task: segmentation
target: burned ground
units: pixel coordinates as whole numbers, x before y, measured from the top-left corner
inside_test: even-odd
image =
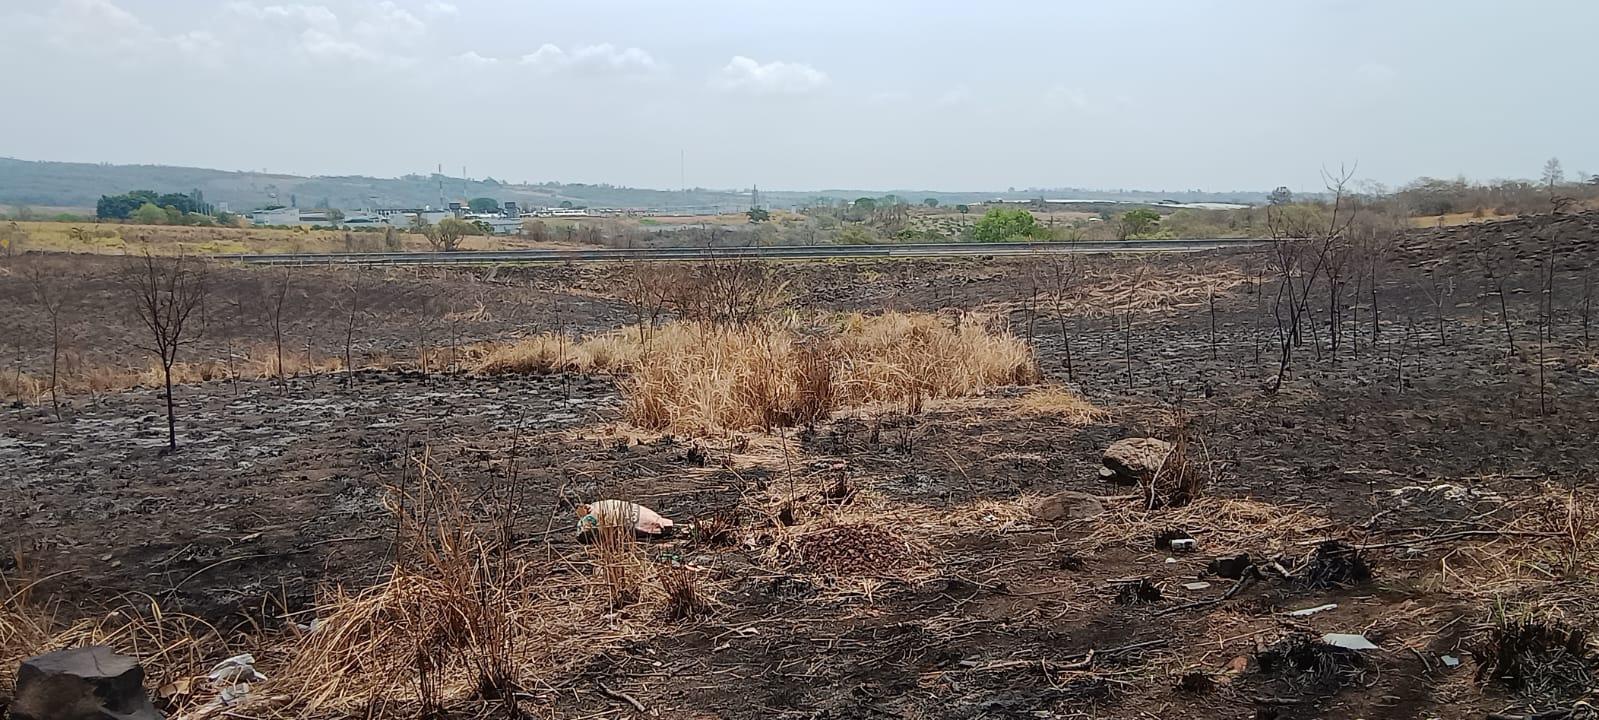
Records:
[[[1519,220],[1405,237],[1377,267],[1378,324],[1356,278],[1342,347],[1328,348],[1326,317],[1298,349],[1279,393],[1267,392],[1278,369],[1272,281],[1261,252],[1081,260],[1073,313],[1060,321],[1043,261],[855,262],[779,266],[800,308],[1000,310],[1034,343],[1048,381],[1072,386],[1105,412],[1097,416],[1051,409],[1039,388],[1003,388],[910,411],[893,405],[848,410],[811,429],[692,438],[643,433],[620,423],[617,386],[609,377],[493,377],[372,369],[355,377],[189,384],[179,389],[181,451],[162,456],[159,393],[141,389],[73,400],[61,421],[44,405],[5,410],[0,445],[5,545],[18,550],[8,575],[41,580],[33,594],[58,597],[63,618],[95,615],[137,593],[228,630],[235,651],[269,628],[304,620],[328,586],[366,587],[388,572],[396,527],[386,500],[419,454],[450,481],[478,491],[514,477],[515,546],[551,559],[546,582],[568,588],[595,583],[571,530],[571,504],[601,496],[633,498],[681,522],[723,513],[738,527],[715,541],[689,533],[640,549],[648,560],[694,568],[707,608],[678,619],[595,612],[581,652],[541,669],[523,701],[543,716],[778,717],[1480,717],[1499,710],[1569,708],[1584,690],[1567,682],[1551,698],[1474,677],[1503,632],[1502,613],[1551,614],[1590,630],[1599,521],[1595,514],[1599,376],[1584,309],[1599,238],[1593,215]],[[462,343],[559,328],[605,329],[629,320],[613,268],[583,266],[498,271]],[[1136,494],[1099,478],[1100,452],[1124,436],[1168,436],[1181,418],[1211,479],[1193,504],[1147,511]],[[1307,560],[1330,538],[1357,547],[1372,576],[1309,583]],[[1088,519],[1042,519],[1037,502],[1064,490],[1097,495],[1105,511]],[[367,340],[373,352],[408,355],[407,316],[397,313]],[[1120,297],[1130,283],[1167,299],[1084,311],[1094,298]],[[402,292],[451,293],[457,278],[388,278]],[[1361,633],[1380,648],[1359,653],[1322,647],[1323,633]],[[1210,572],[1211,560],[1248,553],[1257,569],[1230,579]],[[1154,544],[1166,529],[1191,534],[1198,552],[1172,555]],[[861,564],[829,556],[839,531],[868,546]],[[456,714],[496,713],[493,700],[459,700]],[[1130,582],[1158,589],[1138,603],[1120,600]],[[1192,284],[1218,278],[1215,306]],[[1327,604],[1338,607],[1298,617],[1287,613]]]

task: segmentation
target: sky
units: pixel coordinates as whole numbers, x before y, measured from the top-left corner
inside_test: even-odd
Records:
[[[1559,157],[1568,173],[1599,172],[1599,96],[1586,88],[1599,64],[1591,42],[1599,11],[1594,0],[984,0],[675,0],[0,0],[0,155],[33,160],[159,164],[306,174],[394,176],[435,171],[508,181],[605,183],[643,187],[988,190],[1041,187],[1173,190],[1316,189],[1323,169],[1352,164],[1359,179],[1396,186],[1419,176],[1535,179],[1549,157]]]

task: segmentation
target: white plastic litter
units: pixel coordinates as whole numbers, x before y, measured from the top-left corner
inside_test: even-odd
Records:
[[[1183,584],[1183,588],[1192,591],[1202,590],[1211,587],[1211,583],[1202,581],[1196,581]]]
[[[1170,547],[1173,552],[1182,553],[1194,552],[1197,548],[1197,541],[1191,538],[1181,538],[1171,540]]]
[[[648,508],[638,504],[620,500],[606,499],[577,507],[579,530],[596,527],[624,527],[631,524],[637,532],[653,535],[658,535],[674,525],[673,521]]]
[[[1359,651],[1381,649],[1363,635],[1353,634],[1330,633],[1323,636],[1322,641],[1327,644],[1342,648]]]
[[[1458,657],[1450,655],[1444,655],[1439,658],[1445,666],[1452,667],[1456,667],[1462,663]]]
[[[1303,617],[1338,608],[1338,604],[1334,603],[1329,603],[1323,605],[1296,610],[1285,613],[1291,617]]]
[[[258,682],[268,679],[253,667],[255,660],[251,654],[247,653],[231,657],[217,664],[207,676],[213,684],[221,686],[229,686],[241,683]]]

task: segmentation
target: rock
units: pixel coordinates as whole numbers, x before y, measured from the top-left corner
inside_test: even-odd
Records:
[[[1152,479],[1172,450],[1171,443],[1155,438],[1128,438],[1114,442],[1105,450],[1102,460],[1103,465],[1115,474],[1111,481],[1129,484],[1136,484]]]
[[[1098,497],[1085,493],[1070,491],[1064,491],[1039,499],[1030,511],[1037,519],[1048,522],[1089,519],[1102,514],[1105,509]]]
[[[162,716],[153,706],[143,687],[144,671],[135,659],[117,654],[106,646],[92,646],[54,652],[23,660],[17,674],[15,700],[9,712],[12,720],[161,720]]]

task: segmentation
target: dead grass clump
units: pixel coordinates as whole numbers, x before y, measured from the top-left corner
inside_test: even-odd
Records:
[[[799,562],[816,572],[839,575],[856,575],[901,568],[912,560],[912,552],[908,543],[889,529],[873,524],[862,523],[833,526],[809,532],[795,539],[794,546]]]
[[[1146,508],[1151,510],[1163,507],[1185,507],[1201,497],[1204,486],[1210,482],[1211,471],[1208,453],[1202,442],[1193,441],[1187,422],[1180,420],[1176,424],[1171,449],[1158,469],[1142,485]]]
[[[1493,683],[1530,697],[1551,700],[1568,700],[1579,697],[1599,685],[1595,675],[1599,661],[1589,643],[1586,631],[1555,619],[1530,619],[1514,620],[1503,618],[1496,623],[1473,653],[1478,665],[1475,681],[1480,684]]]
[[[512,345],[492,349],[475,365],[475,371],[484,374],[552,374],[564,372],[591,373],[624,372],[636,362],[641,348],[637,338],[623,330],[582,340],[546,333],[524,339]]]
[[[527,617],[528,609],[538,603],[533,591],[544,583],[542,568],[510,555],[504,538],[477,529],[460,490],[433,472],[425,456],[417,461],[413,485],[391,488],[400,541],[393,570],[385,582],[355,595],[337,591],[319,607],[317,629],[307,636],[284,674],[300,713],[308,715],[364,698],[414,697],[422,715],[437,715],[450,698],[462,695],[513,702],[518,683],[513,660],[524,660],[530,636],[538,638],[540,626],[554,617]]]
[[[725,508],[696,517],[691,526],[690,535],[696,545],[706,547],[717,547],[735,544],[738,538],[739,522],[736,508]]]
[[[1290,633],[1256,653],[1256,661],[1261,673],[1281,678],[1298,688],[1322,690],[1334,689],[1358,680],[1364,660],[1357,651],[1332,645],[1303,633]]]
[[[15,673],[23,659],[48,652],[93,645],[107,645],[116,652],[137,658],[146,671],[147,682],[154,688],[157,707],[165,712],[180,712],[208,699],[199,681],[214,661],[233,653],[215,628],[192,616],[165,612],[151,597],[134,597],[120,609],[69,624],[59,623],[52,608],[32,604],[28,585],[0,577],[0,707],[8,705],[14,691]]]
[[[1051,385],[1027,394],[1020,399],[1019,406],[1022,411],[1043,415],[1058,415],[1071,425],[1086,425],[1105,416],[1107,411],[1094,405],[1075,392],[1063,387]]]
[[[949,321],[936,316],[892,313],[877,316],[849,315],[833,326],[807,330],[793,324],[772,321],[736,326],[702,324],[666,326],[644,352],[624,386],[627,417],[642,428],[691,432],[764,429],[813,424],[838,407],[900,401],[914,413],[929,399],[966,396],[994,386],[1035,383],[1036,369],[1029,346],[984,319],[966,316]]]
[[[701,593],[696,571],[690,568],[662,563],[656,567],[656,576],[665,594],[666,598],[662,611],[663,616],[670,621],[678,621],[700,616],[708,610],[709,605]]]

